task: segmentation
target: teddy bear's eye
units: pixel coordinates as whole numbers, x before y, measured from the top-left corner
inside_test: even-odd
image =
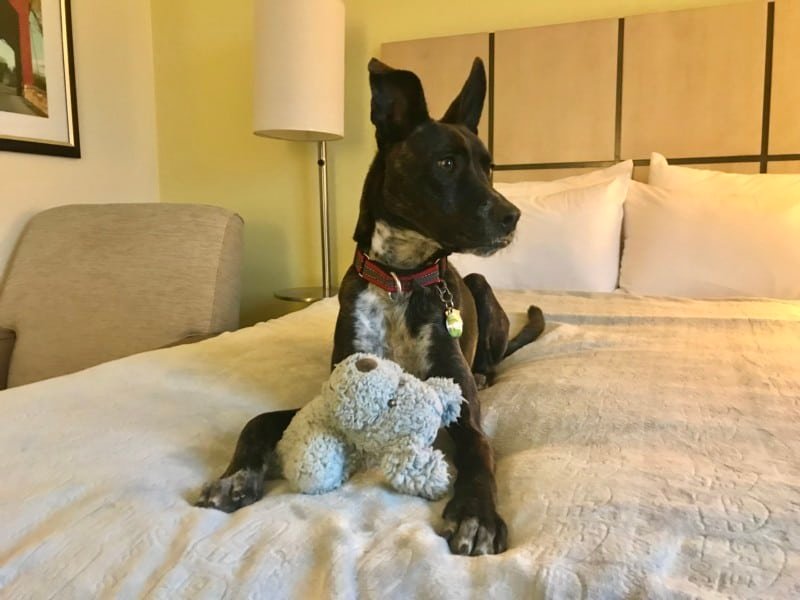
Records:
[[[393,397],[389,399],[388,403],[388,407],[391,408],[395,407],[397,405],[397,401],[396,397]]]

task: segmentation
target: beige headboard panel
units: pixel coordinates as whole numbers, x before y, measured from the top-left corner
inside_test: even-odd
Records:
[[[746,173],[800,172],[800,50],[800,0],[762,0],[707,8],[469,35],[383,44],[382,57],[389,65],[414,70],[422,78],[432,115],[440,115],[457,92],[475,55],[484,58],[489,74],[489,94],[480,133],[495,158],[495,180],[550,179],[612,164],[615,160],[634,158],[637,178],[645,178],[650,151],[665,153],[672,163]]]
[[[614,149],[615,79],[616,70],[617,20],[603,20],[528,29],[499,32],[494,35],[494,86],[495,162],[505,164],[568,162],[580,155],[584,161],[613,159]]]
[[[798,109],[800,105],[800,41],[800,3],[796,0],[779,0],[775,5],[775,27],[773,57],[772,88],[769,151],[776,154],[785,154],[800,153],[800,113]]]

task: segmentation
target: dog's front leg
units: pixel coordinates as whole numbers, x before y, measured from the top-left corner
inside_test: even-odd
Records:
[[[490,444],[480,425],[480,409],[475,382],[468,366],[462,357],[460,367],[455,373],[444,370],[430,374],[453,378],[461,386],[466,402],[462,403],[460,418],[446,429],[455,443],[455,464],[457,471],[453,497],[444,510],[445,527],[444,534],[453,553],[464,555],[499,554],[507,549],[507,526],[496,510],[496,492],[494,455]]]
[[[446,521],[445,534],[452,552],[464,555],[494,554],[504,552],[507,548],[507,526],[496,510],[496,489],[493,452],[488,440],[470,415],[471,409],[466,403],[458,422],[448,428],[456,446],[455,461],[458,472],[454,488],[454,497],[447,505],[443,515]]]
[[[331,359],[331,370],[340,362],[352,354],[359,351],[382,355],[381,349],[382,341],[378,336],[364,335],[364,329],[369,330],[369,327],[359,329],[356,321],[360,318],[364,319],[382,317],[382,315],[359,315],[356,306],[359,294],[367,287],[367,283],[358,276],[351,266],[341,282],[338,297],[340,307],[337,317],[334,334],[334,341]],[[377,322],[371,328],[377,328]]]
[[[240,435],[231,462],[220,478],[205,484],[195,505],[199,507],[213,508],[227,512],[232,512],[257,501],[262,497],[264,489],[264,480],[271,464],[275,463],[273,459],[275,447],[297,410],[287,410],[261,414],[251,419],[245,426]]]

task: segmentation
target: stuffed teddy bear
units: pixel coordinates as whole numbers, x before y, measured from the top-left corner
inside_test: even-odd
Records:
[[[284,476],[297,491],[310,494],[319,494],[338,488],[357,470],[367,467],[378,467],[392,487],[402,493],[436,499],[446,494],[450,481],[448,465],[442,452],[432,448],[438,430],[456,420],[463,400],[460,387],[450,379],[436,377],[423,381],[405,372],[395,362],[369,354],[355,353],[336,365],[328,381],[323,384],[321,393],[295,415],[276,448]]]

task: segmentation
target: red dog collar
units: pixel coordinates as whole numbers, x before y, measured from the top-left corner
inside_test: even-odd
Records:
[[[437,259],[435,263],[417,272],[398,275],[393,272],[384,270],[377,262],[373,261],[360,249],[356,249],[354,261],[354,267],[358,275],[363,279],[381,288],[389,293],[408,292],[412,290],[415,283],[422,288],[444,282],[443,276],[447,265],[446,258]]]

